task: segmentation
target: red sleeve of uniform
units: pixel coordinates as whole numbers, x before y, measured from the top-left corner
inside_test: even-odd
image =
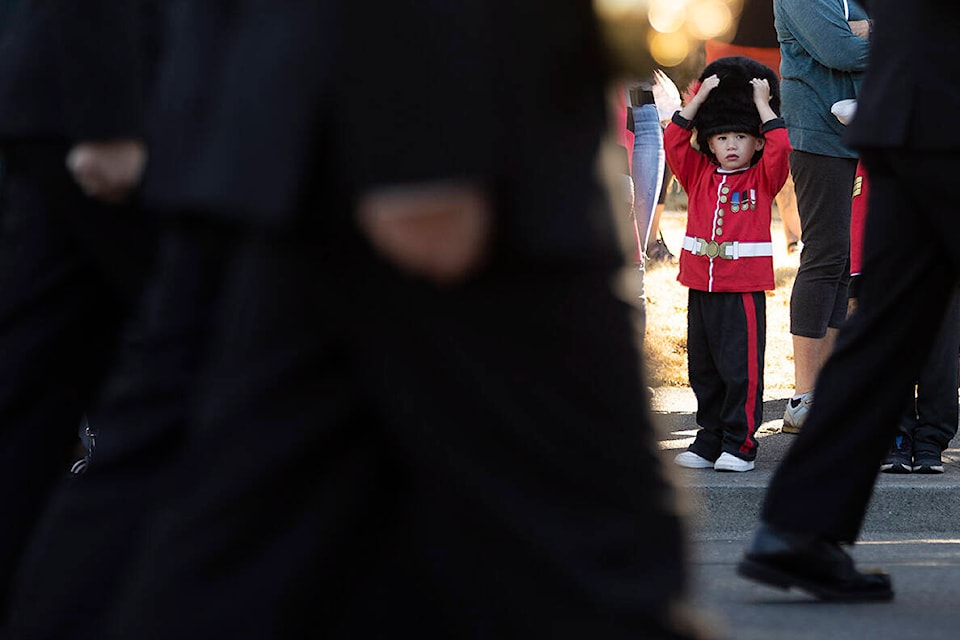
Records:
[[[789,174],[789,154],[791,149],[786,128],[778,126],[765,132],[765,144],[762,157],[758,164],[766,192],[772,195],[777,195],[785,183]]]
[[[675,121],[670,121],[664,132],[664,144],[667,164],[686,192],[690,194],[690,186],[711,164],[707,156],[692,148],[690,140],[692,131],[678,125]]]

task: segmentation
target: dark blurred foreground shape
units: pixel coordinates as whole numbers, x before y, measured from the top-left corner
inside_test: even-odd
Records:
[[[123,140],[134,146],[144,135],[144,107],[154,61],[152,23],[156,5],[150,1],[115,3],[102,0],[83,3],[61,2],[7,2],[0,5],[0,147],[4,168],[0,196],[0,473],[6,488],[0,525],[0,618],[6,612],[10,587],[16,569],[55,484],[64,476],[77,443],[77,429],[84,411],[93,404],[135,303],[152,255],[153,233],[148,219],[131,203],[107,205],[84,194],[66,168],[67,153],[78,144]]]
[[[960,5],[923,0],[907,4],[890,0],[871,0],[871,60],[845,140],[858,150],[871,179],[858,308],[839,333],[835,350],[819,375],[817,396],[803,428],[772,479],[761,514],[763,523],[741,567],[750,577],[767,582],[773,574],[781,585],[803,583],[825,600],[831,592],[849,600],[893,598],[889,576],[858,572],[839,543],[853,543],[859,537],[879,466],[897,430],[904,402],[930,352],[960,277],[960,255],[952,247],[960,222],[951,186],[960,168],[960,131],[942,123],[941,114],[955,114],[960,106],[960,73],[954,61],[960,50]],[[890,260],[894,254],[911,256],[907,261]]]
[[[90,539],[103,600],[72,631],[99,638],[377,638],[409,631],[421,637],[698,638],[696,617],[684,609],[687,566],[684,530],[660,460],[631,327],[630,307],[611,292],[623,258],[594,166],[605,124],[604,87],[610,77],[589,6],[572,0],[531,7],[496,1],[386,3],[241,0],[207,3],[170,1],[144,190],[147,202],[162,215],[161,252],[146,299],[183,322],[189,353],[177,362],[142,361],[106,395],[105,415],[153,388],[178,365],[188,381],[183,441],[167,437],[178,421],[117,424],[115,445],[74,484],[74,499],[93,509],[60,530]],[[107,548],[90,533],[130,531],[123,544]],[[163,464],[157,462],[159,442],[174,446]],[[445,254],[449,242],[459,243],[465,254]],[[110,437],[104,419],[97,451]],[[50,619],[62,609],[48,601]]]

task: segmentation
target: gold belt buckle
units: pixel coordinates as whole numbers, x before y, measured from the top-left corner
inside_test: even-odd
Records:
[[[726,250],[734,243],[730,242],[730,241],[719,243],[714,240],[709,241],[701,240],[703,246],[701,250],[697,255],[705,255],[711,259],[719,257],[723,259],[733,259],[734,255],[728,255]]]

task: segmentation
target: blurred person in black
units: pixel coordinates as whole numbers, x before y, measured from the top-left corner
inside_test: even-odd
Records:
[[[132,565],[99,546],[108,588],[86,633],[115,638],[303,637],[378,637],[410,628],[423,637],[701,637],[695,617],[683,612],[687,573],[684,530],[658,450],[630,322],[630,307],[611,292],[623,258],[594,165],[604,123],[606,71],[589,8],[571,1],[538,8],[475,0],[451,7],[437,0],[419,4],[237,1],[216,3],[173,2],[144,189],[148,203],[164,213],[160,265],[169,246],[193,247],[215,265],[202,279],[212,286],[192,327],[195,357],[182,359],[189,411],[185,434],[165,463],[143,470],[137,462],[157,444],[118,449],[101,459],[109,418],[100,418],[101,438],[83,484],[99,477],[104,501],[83,526],[118,532],[118,522],[133,522]],[[101,414],[146,394],[156,380],[115,375]],[[159,268],[147,298],[166,299],[192,287],[188,269]],[[199,14],[218,11],[221,21],[195,22]],[[121,520],[99,520],[114,506]]]
[[[0,615],[6,611],[8,592],[17,564],[55,483],[67,472],[82,415],[92,405],[139,292],[152,252],[154,238],[149,222],[130,200],[144,159],[144,106],[148,98],[155,52],[154,20],[158,5],[147,0],[118,3],[102,0],[81,3],[59,1],[6,3],[0,45],[0,148],[5,168],[0,199],[0,467],[6,488],[0,532]]]
[[[935,342],[960,276],[960,257],[952,241],[960,231],[952,185],[959,168],[960,131],[944,124],[942,116],[960,110],[960,71],[954,61],[960,52],[960,5],[924,0],[907,4],[893,0],[871,0],[871,59],[846,140],[857,149],[871,179],[857,310],[840,330],[835,350],[819,375],[817,397],[805,425],[773,477],[761,513],[762,523],[738,570],[744,577],[783,588],[797,586],[824,600],[850,601],[891,600],[894,594],[888,573],[859,571],[842,545],[857,541],[881,462],[897,430],[904,403]],[[891,255],[909,255],[910,260],[891,260]]]
[[[123,343],[91,415],[98,433],[97,446],[86,473],[59,483],[23,556],[10,599],[10,616],[0,635],[18,638],[104,638],[99,625],[138,542],[147,517],[172,490],[168,476],[176,467],[196,391],[196,371],[202,361],[214,319],[218,292],[229,258],[234,229],[185,212],[165,210],[162,220],[154,215],[158,237],[155,264],[144,279],[132,339]],[[208,125],[203,96],[208,80],[215,77],[223,46],[238,15],[238,2],[168,2],[163,11],[148,16],[162,72],[148,122],[172,118],[183,125],[181,136],[168,135],[151,155],[149,166],[160,165],[184,178],[194,175],[197,148]],[[89,159],[73,155],[69,165],[81,185],[97,181]],[[141,164],[121,157],[113,166],[117,172],[138,175]],[[112,115],[109,94],[96,94],[103,88],[96,84],[86,89],[100,99],[100,109]],[[138,23],[117,24],[118,32],[131,36]],[[141,245],[130,245],[124,250],[143,251]],[[151,215],[159,212],[158,207],[148,207]]]

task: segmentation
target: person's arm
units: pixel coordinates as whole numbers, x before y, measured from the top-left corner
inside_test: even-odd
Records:
[[[153,60],[148,60],[145,44],[160,27],[160,16],[156,9],[157,0],[88,0],[81,2],[70,0],[55,0],[49,3],[53,8],[52,29],[58,40],[57,61],[62,91],[64,95],[69,136],[73,141],[142,138],[145,126],[145,110],[149,79],[152,74]]]
[[[753,99],[762,123],[764,124],[778,117],[770,105],[771,94],[768,79],[753,78],[750,82],[753,89]]]
[[[487,10],[483,0],[460,2],[456,11],[446,12],[442,29],[430,17],[442,0],[414,3],[416,8],[381,0],[376,25],[369,24],[369,8],[361,3],[341,11],[350,33],[363,33],[363,38],[344,38],[343,71],[338,75],[336,113],[337,135],[343,149],[339,166],[356,198],[354,216],[358,227],[373,249],[399,271],[439,286],[454,286],[479,272],[486,263],[498,221],[494,191],[503,160],[496,153],[502,132],[498,130],[498,101],[503,98],[515,100],[514,90],[492,83],[497,58],[465,16],[482,15]],[[411,47],[410,41],[425,43]]]
[[[790,147],[784,122],[773,110],[770,106],[770,91],[769,82],[765,79],[755,78],[751,80],[754,102],[762,122],[761,129],[765,142],[763,154],[759,164],[768,192],[774,194],[778,193],[786,181],[789,173],[789,163],[788,159]]]
[[[767,191],[772,194],[777,194],[786,182],[789,174],[789,155],[791,148],[786,129],[781,118],[776,118],[764,124],[762,128],[765,144],[762,157],[758,165],[761,169]]]
[[[855,35],[843,12],[841,3],[837,0],[780,0],[780,15],[786,16],[790,32],[797,40],[800,46],[806,51],[819,63],[829,68],[849,72],[866,71],[869,51],[869,41]]]
[[[706,155],[693,148],[690,141],[694,118],[707,97],[720,83],[718,76],[714,74],[704,79],[696,93],[681,110],[676,113],[664,131],[664,149],[668,165],[685,191],[689,194],[693,183],[710,162]]]
[[[680,111],[679,115],[687,121],[693,121],[699,109],[706,100],[711,91],[720,84],[720,79],[714,74],[704,79],[696,94],[689,101]]]
[[[693,123],[677,112],[664,130],[664,148],[667,164],[682,187],[689,195],[693,183],[702,172],[709,169],[710,162],[706,155],[696,150],[691,144],[691,132],[693,128]]]
[[[476,272],[485,263],[494,222],[493,209],[487,190],[479,185],[468,182],[449,182],[437,181],[384,187],[364,192],[357,205],[356,217],[359,226],[375,250],[400,270],[410,275],[424,277],[438,285],[456,284]]]
[[[706,155],[693,148],[690,141],[694,118],[707,97],[720,83],[718,76],[714,74],[704,79],[696,93],[681,110],[676,112],[664,132],[664,147],[667,163],[681,185],[688,194],[693,183],[707,165],[711,164]]]
[[[147,50],[147,43],[159,28],[159,3],[154,0],[95,0],[79,3],[62,0],[56,26],[60,40],[63,83],[68,102],[69,129],[74,142],[65,159],[67,166],[76,182],[89,197],[112,203],[123,201],[138,187],[146,160],[146,149],[143,140],[146,96],[154,62]]]

